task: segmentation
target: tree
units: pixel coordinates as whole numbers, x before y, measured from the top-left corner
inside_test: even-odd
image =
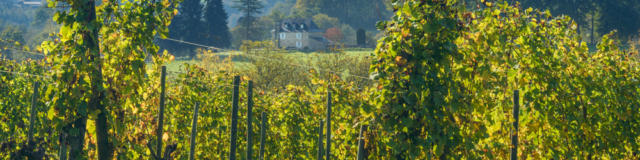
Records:
[[[313,21],[320,29],[325,30],[329,28],[336,27],[338,27],[340,23],[338,19],[337,18],[329,17],[328,15],[324,14],[318,14],[313,16]]]
[[[626,40],[637,34],[640,30],[640,11],[638,7],[640,5],[640,1],[634,0],[620,0],[616,1],[602,0],[595,0],[597,5],[602,9],[601,14],[600,21],[600,25],[597,31],[601,33],[607,33],[616,30],[620,33],[617,35]]]
[[[300,0],[298,1],[297,1],[293,8],[291,12],[291,17],[296,18],[307,18],[311,17],[316,14],[320,11],[319,4],[320,2],[317,0]]]
[[[316,12],[326,14],[331,17],[339,18],[340,22],[350,25],[355,28],[362,28],[371,30],[375,29],[376,22],[387,19],[391,13],[387,6],[387,0],[299,0],[293,10],[300,10],[302,11],[309,10],[311,14]]]
[[[364,47],[366,44],[366,34],[365,30],[360,28],[361,29],[358,29],[356,33],[357,39],[357,45],[360,47]]]
[[[356,31],[351,25],[347,24],[341,24],[339,28],[343,36],[342,43],[348,45],[356,45],[357,41],[356,36]]]
[[[227,24],[227,20],[228,16],[224,9],[223,5],[222,0],[207,0],[204,11],[204,17],[206,29],[206,35],[204,36],[205,40],[205,44],[218,47],[229,47],[231,43],[231,36]]]
[[[178,10],[179,14],[175,18],[174,22],[169,26],[170,34],[169,38],[177,39],[185,41],[199,43],[203,43],[204,34],[200,32],[205,31],[202,19],[203,18],[202,14],[203,6],[200,0],[186,0],[181,3]],[[165,43],[168,48],[173,52],[182,52],[186,51],[187,54],[182,56],[191,56],[196,55],[194,51],[196,47],[189,45],[171,41]]]
[[[239,10],[240,11],[244,14],[238,21],[243,27],[245,31],[245,40],[255,40],[254,35],[253,37],[252,32],[256,32],[252,29],[257,20],[257,16],[261,13],[262,13],[261,9],[264,8],[264,7],[260,0],[236,0],[234,1],[235,5],[233,7]]]
[[[236,48],[241,46],[246,37],[246,33],[249,32],[250,34],[251,41],[258,41],[272,38],[272,35],[270,31],[274,28],[277,17],[275,17],[276,19],[271,19],[273,18],[268,16],[264,16],[257,19],[256,20],[253,24],[251,28],[251,30],[247,31],[245,27],[241,26],[237,26],[232,29],[231,32],[233,37],[232,46]]]
[[[619,36],[625,39],[630,38],[640,30],[640,9],[640,1],[634,0],[619,0],[615,1],[605,0],[579,0],[557,1],[522,0],[521,1],[524,7],[530,7],[550,10],[551,13],[556,14],[563,14],[572,17],[579,25],[581,31],[589,33],[591,41],[594,42],[598,31],[601,34],[610,32],[617,29]]]
[[[332,28],[327,29],[324,35],[324,37],[334,42],[341,42],[343,38],[343,35],[339,28],[334,27]]]
[[[286,0],[284,1],[278,2],[271,8],[271,12],[280,12],[277,14],[283,14],[281,15],[287,16],[291,13],[296,3],[296,1],[294,0]]]

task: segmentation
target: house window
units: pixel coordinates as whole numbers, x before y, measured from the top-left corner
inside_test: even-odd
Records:
[[[298,39],[302,39],[302,34],[300,33],[296,33],[296,38]]]
[[[302,42],[298,41],[296,41],[296,47],[298,48],[302,48]]]
[[[286,33],[280,33],[280,39],[286,39]]]

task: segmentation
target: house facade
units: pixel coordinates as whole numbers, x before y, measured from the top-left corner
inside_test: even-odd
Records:
[[[274,43],[278,45],[279,48],[289,49],[304,50],[325,50],[330,43],[324,36],[324,32],[318,28],[316,24],[312,20],[308,19],[286,19],[279,23],[276,28],[273,32],[274,39]]]

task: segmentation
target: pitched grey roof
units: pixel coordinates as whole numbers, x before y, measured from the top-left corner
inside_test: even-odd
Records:
[[[278,32],[322,32],[317,26],[311,19],[303,19],[297,18],[299,19],[286,19],[281,22],[278,28]]]

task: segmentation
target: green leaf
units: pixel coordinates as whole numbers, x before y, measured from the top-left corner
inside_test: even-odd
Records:
[[[434,33],[439,31],[437,30],[439,30],[441,26],[439,24],[435,23],[432,21],[428,22],[423,25],[423,31],[426,33]]]

